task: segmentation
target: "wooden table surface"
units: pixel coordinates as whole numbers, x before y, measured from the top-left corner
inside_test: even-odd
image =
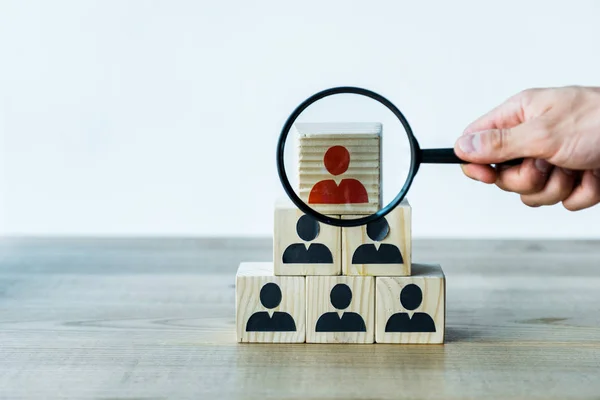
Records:
[[[35,398],[112,399],[366,399],[393,398],[436,399],[555,398],[600,399],[600,242],[530,241],[414,241],[414,261],[440,262],[447,276],[447,341],[445,345],[264,345],[235,343],[234,276],[239,262],[272,260],[270,239],[36,239],[0,238],[0,399]]]

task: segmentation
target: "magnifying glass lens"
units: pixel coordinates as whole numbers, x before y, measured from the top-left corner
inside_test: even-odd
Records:
[[[379,212],[400,197],[404,198],[414,164],[413,154],[417,154],[411,146],[411,134],[401,120],[387,107],[378,100],[356,93],[337,93],[312,102],[294,117],[289,120],[285,148],[284,173],[301,204],[309,213],[324,222],[324,217],[347,221],[360,221]]]

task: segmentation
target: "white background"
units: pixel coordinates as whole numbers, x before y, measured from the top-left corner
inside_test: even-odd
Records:
[[[0,9],[0,234],[171,235],[271,235],[274,200],[283,194],[276,172],[275,146],[282,124],[296,105],[318,90],[339,85],[359,85],[378,92],[392,100],[405,113],[422,147],[450,147],[468,123],[509,96],[530,86],[600,85],[600,3],[592,1],[438,1],[183,1],[91,1],[87,0],[19,1],[1,0]],[[560,206],[532,210],[520,203],[518,196],[465,178],[457,166],[424,166],[416,177],[408,197],[413,207],[413,235],[422,237],[600,237],[600,208],[571,214]],[[395,160],[385,158],[386,167],[392,168]]]

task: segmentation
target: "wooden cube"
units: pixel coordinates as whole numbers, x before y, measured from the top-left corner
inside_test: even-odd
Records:
[[[346,214],[373,214],[381,208],[382,199],[381,190],[381,143],[382,125],[378,123],[298,123],[294,125],[298,132],[298,167],[299,197],[314,209],[323,214],[339,215]]]
[[[341,228],[321,223],[312,217],[303,213],[290,200],[282,199],[275,204],[273,245],[274,273],[279,276],[294,275],[341,275]]]
[[[306,343],[374,343],[375,296],[374,291],[374,277],[319,276],[306,276],[307,304]]]
[[[412,233],[411,228],[411,206],[405,198],[399,205],[383,218],[368,224],[356,227],[342,228],[342,275],[381,276],[407,276],[411,274]],[[341,218],[358,218],[359,216],[345,216]]]
[[[273,262],[248,262],[240,264],[236,276],[236,316],[237,338],[238,342],[261,343],[303,343],[305,339],[305,321],[306,289],[304,277],[280,277],[274,275]]]
[[[414,263],[412,270],[412,275],[408,277],[376,277],[376,343],[425,344],[444,344],[446,303],[445,276],[440,264],[420,264]]]

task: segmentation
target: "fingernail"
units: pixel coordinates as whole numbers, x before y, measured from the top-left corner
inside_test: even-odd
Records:
[[[545,174],[546,173],[550,170],[551,166],[548,162],[542,159],[536,159],[534,163],[536,168],[541,172]]]
[[[473,177],[468,174],[466,169],[467,165],[465,164],[460,164],[460,167],[464,175],[468,178],[474,181],[480,182],[479,180]]]
[[[479,134],[470,134],[465,136],[460,137],[458,141],[458,145],[461,150],[466,153],[474,153],[480,151],[481,147],[481,138]]]
[[[565,168],[562,168],[562,169],[565,174],[570,176],[573,175],[573,170]]]
[[[468,175],[466,169],[466,165],[464,164],[460,164],[460,167],[464,175],[473,180],[475,180],[475,179]]]

